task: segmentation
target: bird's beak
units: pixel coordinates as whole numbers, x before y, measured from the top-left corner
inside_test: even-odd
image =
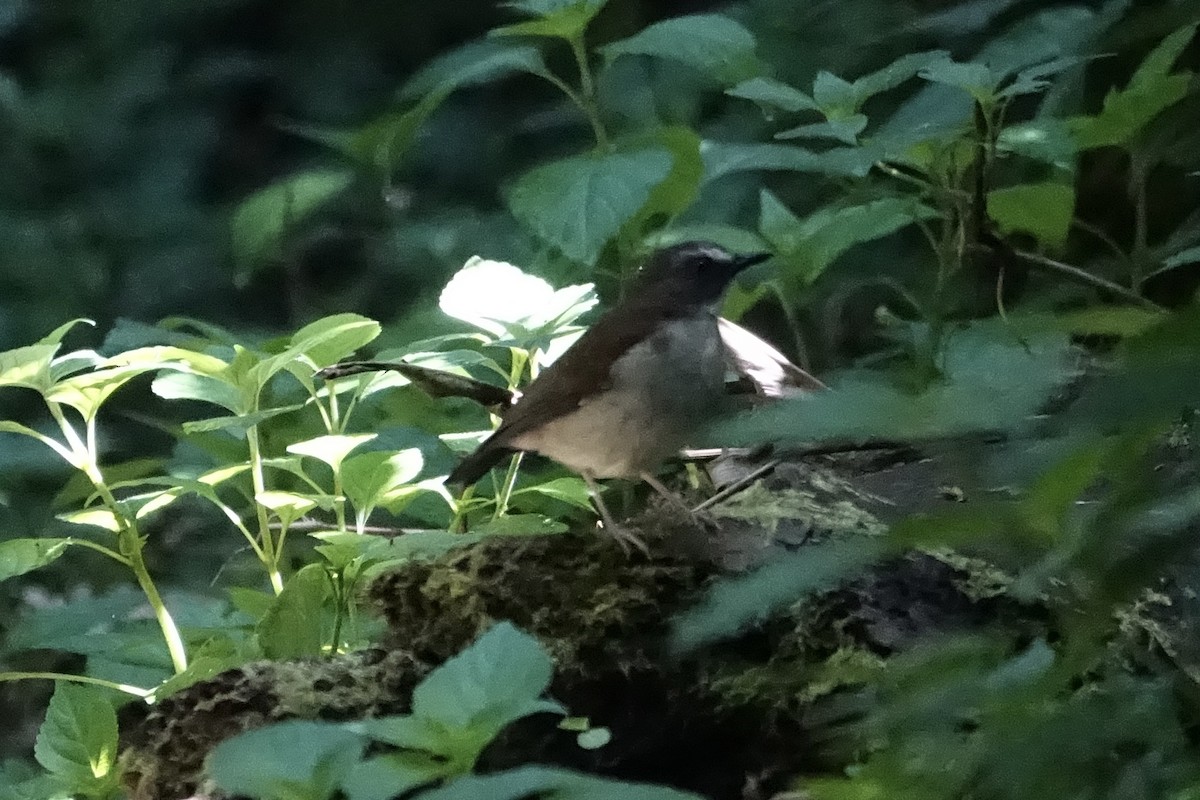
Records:
[[[750,254],[736,255],[733,260],[734,274],[738,273],[751,266],[764,262],[773,256],[774,253],[764,252]]]

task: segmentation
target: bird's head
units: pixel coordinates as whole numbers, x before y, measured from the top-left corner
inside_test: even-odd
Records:
[[[733,278],[741,271],[770,257],[771,253],[735,254],[711,242],[691,241],[660,249],[652,254],[640,272],[634,291],[638,293],[653,292],[669,293],[672,300],[687,305],[709,305],[718,301]]]

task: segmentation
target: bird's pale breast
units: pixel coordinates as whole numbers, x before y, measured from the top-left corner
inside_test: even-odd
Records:
[[[705,313],[665,323],[657,332],[622,355],[613,366],[607,389],[580,404],[579,409],[513,438],[512,443],[517,448],[536,451],[576,471],[587,472],[598,478],[633,477],[656,466],[688,443],[688,438],[713,418],[724,405],[724,363],[715,316]]]

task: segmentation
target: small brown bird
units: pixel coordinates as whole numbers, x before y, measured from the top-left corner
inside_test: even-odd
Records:
[[[624,301],[604,314],[573,346],[526,387],[520,399],[505,413],[500,427],[448,476],[447,483],[466,485],[474,483],[507,454],[516,451],[536,451],[580,473],[587,483],[607,530],[627,549],[631,544],[645,551],[645,545],[633,534],[619,527],[601,500],[596,478],[642,478],[660,493],[672,496],[651,473],[666,459],[679,452],[689,438],[726,408],[725,353],[715,313],[725,289],[739,272],[770,257],[767,253],[736,255],[710,242],[690,242],[659,250],[651,256]]]

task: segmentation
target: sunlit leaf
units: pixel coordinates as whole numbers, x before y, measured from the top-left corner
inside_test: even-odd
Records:
[[[404,85],[401,96],[409,99],[447,89],[479,84],[522,72],[540,75],[549,73],[540,52],[533,46],[491,39],[473,41],[439,56],[418,70]]]
[[[706,171],[706,180],[711,181],[732,173],[751,171],[789,171],[836,176],[863,177],[883,154],[864,147],[854,148],[836,148],[818,153],[800,147],[775,143],[729,143],[705,142],[702,150]]]
[[[569,324],[595,305],[598,300],[591,284],[574,285],[556,291],[544,280],[505,262],[485,260],[477,256],[470,259],[449,281],[439,297],[439,306],[444,313],[472,324],[498,337],[512,334],[515,329],[530,331],[537,330],[553,322],[560,326]]]
[[[376,438],[376,434],[330,434],[316,437],[312,439],[288,445],[287,452],[313,457],[329,465],[336,472],[340,469],[342,462],[351,451]]]

